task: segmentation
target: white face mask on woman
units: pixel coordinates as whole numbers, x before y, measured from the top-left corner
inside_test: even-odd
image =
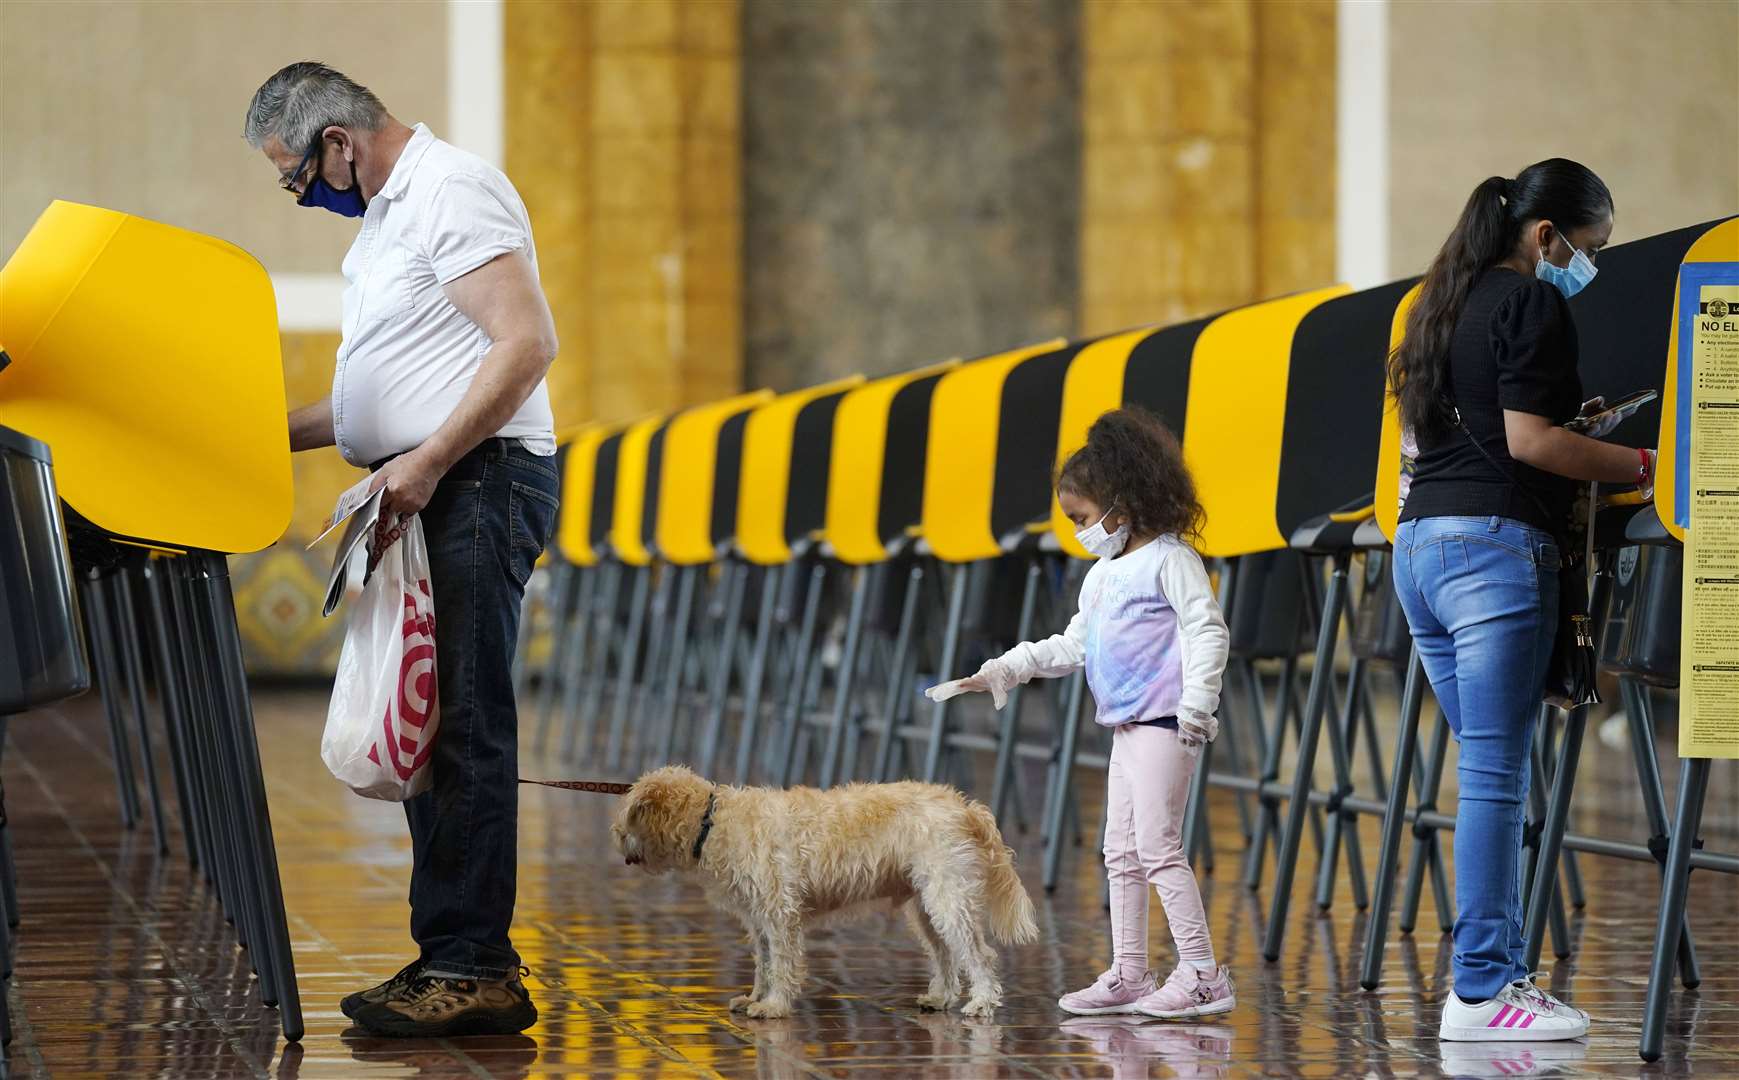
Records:
[[[1124,549],[1130,534],[1129,522],[1122,523],[1114,532],[1107,532],[1103,526],[1112,511],[1108,509],[1098,522],[1076,533],[1076,539],[1089,553],[1100,559],[1113,559]]]

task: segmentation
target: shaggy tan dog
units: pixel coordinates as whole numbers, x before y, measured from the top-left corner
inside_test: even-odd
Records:
[[[946,1009],[960,996],[962,969],[970,991],[963,1012],[988,1017],[1002,998],[990,938],[1018,945],[1038,938],[1033,909],[989,809],[948,787],[919,783],[853,784],[829,790],[716,787],[686,768],[674,765],[645,774],[623,798],[610,831],[627,864],[655,874],[672,870],[699,871],[712,904],[742,920],[756,951],[753,991],[729,1003],[754,1018],[787,1017],[801,987],[804,965],[804,928],[824,918],[881,903],[904,907],[909,925],[928,955],[932,971],[928,992],[917,1000],[923,1009]]]

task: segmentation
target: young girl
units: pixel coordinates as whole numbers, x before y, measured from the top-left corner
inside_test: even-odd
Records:
[[[940,697],[964,691],[990,692],[1000,708],[1010,687],[1037,677],[1061,677],[1083,667],[1097,705],[1097,722],[1113,729],[1104,848],[1109,886],[1114,963],[1093,985],[1060,998],[1061,1009],[1079,1015],[1138,1013],[1167,1019],[1225,1013],[1236,1004],[1229,974],[1215,960],[1200,893],[1185,852],[1181,824],[1200,748],[1217,734],[1216,710],[1230,638],[1202,561],[1186,538],[1198,533],[1204,515],[1175,437],[1152,415],[1135,407],[1106,413],[1093,424],[1085,447],[1068,458],[1057,477],[1057,495],[1083,546],[1098,558],[1082,584],[1078,610],[1064,633],[1038,642],[1022,643],[969,677],[931,692]],[[1157,988],[1147,955],[1148,884],[1159,892],[1181,962]]]

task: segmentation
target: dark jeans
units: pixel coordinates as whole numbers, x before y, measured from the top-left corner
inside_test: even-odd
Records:
[[[430,968],[462,977],[499,980],[516,974],[520,959],[508,939],[516,897],[517,815],[517,719],[511,670],[525,584],[555,525],[559,489],[554,459],[532,455],[515,440],[489,439],[457,463],[439,483],[421,518],[430,557],[435,610],[440,725],[432,757],[431,789],[406,803],[414,856],[410,893],[412,935]]]

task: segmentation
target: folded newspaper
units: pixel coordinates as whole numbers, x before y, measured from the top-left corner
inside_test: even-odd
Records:
[[[381,553],[397,537],[395,529],[393,534],[381,536],[381,514],[382,490],[370,490],[374,478],[371,474],[339,496],[331,517],[326,520],[319,535],[307,546],[310,550],[338,528],[343,526],[329,578],[322,616],[329,616],[337,609],[349,588],[360,590],[377,564]]]

